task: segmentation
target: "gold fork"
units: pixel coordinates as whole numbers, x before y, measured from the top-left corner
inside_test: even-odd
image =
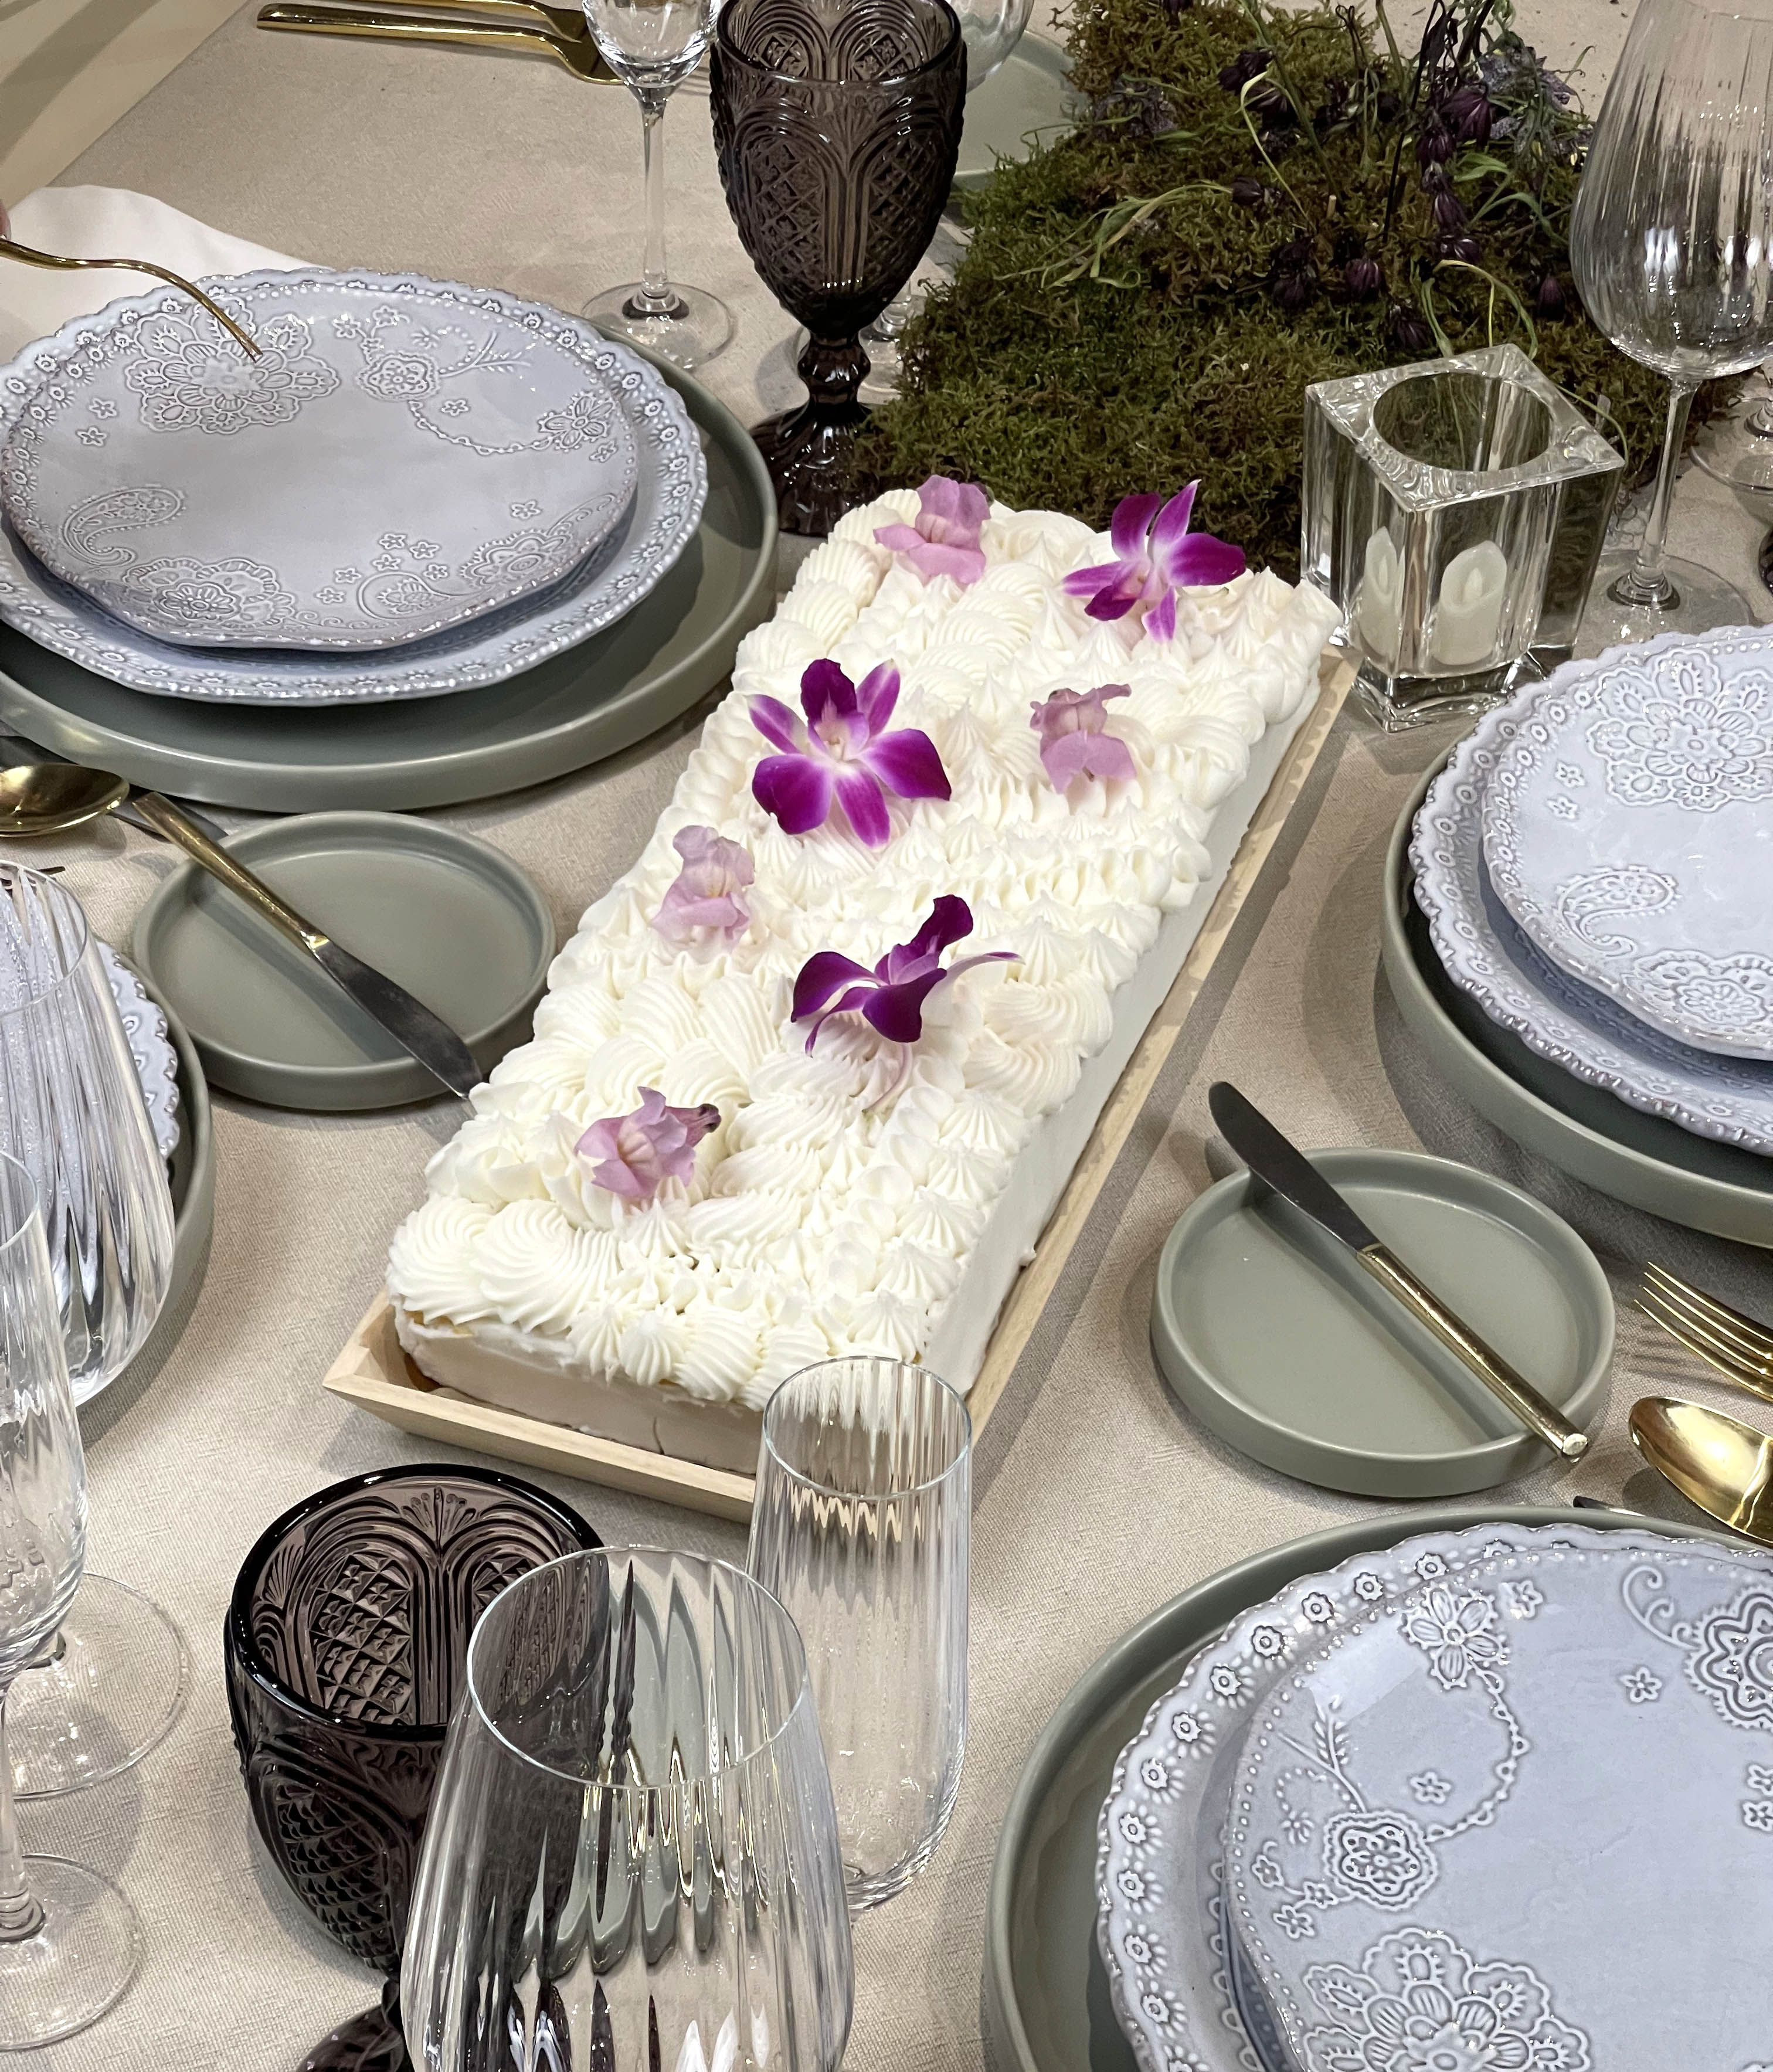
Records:
[[[538,10],[513,0],[497,10],[509,24],[405,14],[371,8],[321,4],[287,4],[285,0],[261,7],[257,25],[266,30],[515,51],[551,56],[581,79],[605,84],[614,79],[588,35],[545,26]],[[483,10],[488,0],[478,0]]]
[[[41,268],[60,270],[103,269],[134,270],[148,274],[175,287],[195,300],[235,338],[251,359],[261,357],[261,349],[250,335],[203,290],[179,275],[151,262],[125,258],[80,259],[49,253],[23,245],[7,236],[0,236],[0,256]]]
[[[1677,1342],[1732,1381],[1763,1399],[1773,1401],[1773,1328],[1722,1302],[1652,1262],[1647,1264],[1635,1305]]]

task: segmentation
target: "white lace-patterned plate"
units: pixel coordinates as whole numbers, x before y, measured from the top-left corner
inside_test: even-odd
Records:
[[[1302,2072],[1419,2072],[1442,2065],[1467,2072],[1741,2072],[1767,2061],[1773,2023],[1763,1896],[1773,1885],[1773,1561],[1684,1542],[1650,1548],[1595,1531],[1479,1558],[1332,1634],[1312,1659],[1279,1679],[1247,1732],[1232,1798],[1227,1854],[1228,1914]]]
[[[107,944],[100,943],[99,952],[142,1087],[156,1143],[162,1160],[171,1160],[177,1147],[180,1133],[176,1057],[162,1011],[148,997],[138,976]]]
[[[707,471],[696,429],[679,395],[651,366],[576,319],[487,290],[456,289],[477,310],[500,312],[549,339],[575,340],[611,388],[639,453],[639,477],[628,512],[599,546],[553,586],[426,639],[385,650],[341,653],[274,648],[191,648],[155,639],[108,614],[38,561],[10,525],[0,526],[0,620],[98,675],[151,694],[217,701],[301,705],[436,696],[504,680],[586,639],[622,618],[652,590],[693,541],[707,493]],[[36,343],[0,372],[0,441],[38,387],[39,360],[56,341]],[[440,285],[414,278],[354,272],[335,278],[397,302]]]
[[[1675,635],[1561,669],[1531,699],[1489,778],[1483,808],[1484,856],[1496,894],[1528,935],[1557,964],[1650,1025],[1698,1049],[1773,1060],[1773,640],[1768,629],[1736,628],[1697,637]]]
[[[1773,1064],[1698,1050],[1636,1019],[1612,1000],[1571,976],[1542,954],[1497,899],[1483,857],[1483,804],[1491,775],[1521,722],[1519,701],[1491,713],[1459,746],[1424,801],[1415,823],[1410,851],[1417,902],[1426,918],[1438,958],[1450,977],[1495,1021],[1566,1071],[1696,1133],[1773,1155]]]
[[[1155,1704],[1118,1760],[1098,1823],[1097,1935],[1115,2012],[1143,2072],[1263,2072],[1263,2064],[1234,2008],[1221,1911],[1224,1828],[1238,1757],[1249,1720],[1277,1681],[1331,1634],[1346,1630],[1376,1605],[1492,1552],[1554,1541],[1569,1544],[1597,1537],[1592,1528],[1493,1525],[1409,1538],[1392,1548],[1353,1557],[1327,1573],[1298,1579],[1273,1599],[1241,1615],[1220,1640],[1195,1657],[1179,1684]],[[1631,1533],[1631,1540],[1648,1547],[1668,1546],[1666,1538]]]
[[[364,650],[398,645],[438,632],[556,582],[607,535],[629,506],[637,478],[636,446],[603,368],[601,343],[469,290],[413,279],[397,297],[362,277],[308,271],[247,274],[216,284],[216,293],[261,347],[255,360],[178,290],[122,300],[62,328],[37,360],[40,380],[0,450],[0,504],[42,563],[109,613],[159,640],[198,645]]]

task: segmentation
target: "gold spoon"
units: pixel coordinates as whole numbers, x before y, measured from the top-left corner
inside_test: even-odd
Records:
[[[1639,1453],[1674,1488],[1702,1511],[1729,1528],[1763,1544],[1773,1546],[1773,1438],[1733,1417],[1692,1402],[1664,1397],[1646,1397],[1633,1405],[1629,1420],[1631,1436]]]
[[[79,826],[113,810],[129,798],[129,783],[109,773],[69,763],[32,763],[0,768],[0,839],[46,836]]]
[[[17,242],[6,235],[0,234],[0,256],[37,267],[54,269],[126,269],[144,273],[174,286],[195,300],[232,335],[252,360],[261,357],[261,349],[249,334],[199,287],[181,276],[153,263],[126,258],[80,259],[48,253]],[[4,216],[0,215],[0,233],[5,230]]]

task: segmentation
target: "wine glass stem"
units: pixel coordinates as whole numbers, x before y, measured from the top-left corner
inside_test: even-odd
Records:
[[[29,1891],[14,1798],[12,1768],[6,1740],[5,1723],[6,1687],[0,1687],[0,1947],[30,1939],[41,1930],[44,1919],[43,1910]]]
[[[1679,601],[1673,583],[1664,570],[1666,537],[1676,475],[1696,384],[1672,382],[1664,438],[1643,540],[1632,570],[1614,584],[1609,594],[1621,603],[1670,608]]]
[[[665,240],[665,201],[663,125],[666,104],[664,97],[644,93],[640,97],[643,143],[645,224],[645,243],[640,302],[647,311],[666,316],[674,313],[675,300],[670,291],[666,269]]]

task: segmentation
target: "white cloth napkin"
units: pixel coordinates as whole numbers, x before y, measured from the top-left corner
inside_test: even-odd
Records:
[[[146,195],[100,187],[47,187],[32,191],[10,212],[11,236],[19,243],[68,257],[140,257],[191,278],[301,266],[304,262],[216,230]],[[150,292],[155,285],[151,277],[123,270],[55,272],[0,257],[0,361],[11,361],[29,343],[119,298]]]

